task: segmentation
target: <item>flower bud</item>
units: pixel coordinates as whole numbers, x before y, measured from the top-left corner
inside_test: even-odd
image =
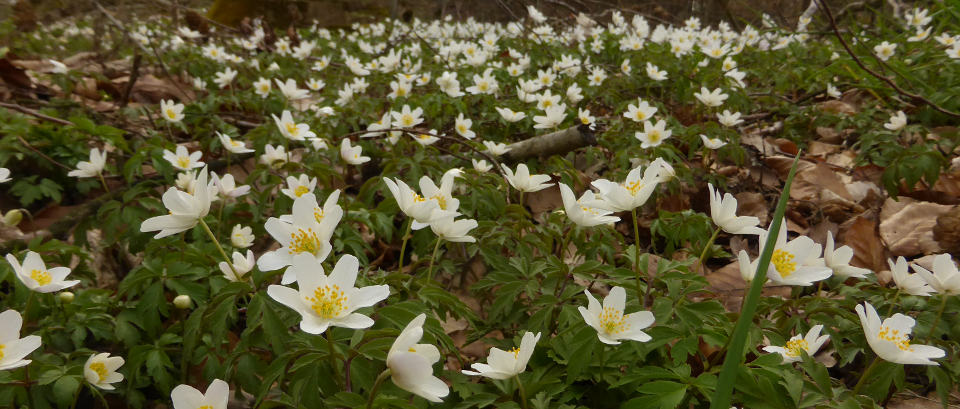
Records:
[[[190,308],[191,304],[191,298],[187,295],[179,295],[173,299],[173,303],[176,308],[181,309],[185,309]]]
[[[66,303],[70,303],[74,300],[75,296],[74,293],[68,291],[64,291],[59,293],[58,296],[61,302]]]
[[[23,215],[22,211],[19,209],[14,209],[9,211],[4,215],[2,221],[4,225],[9,227],[13,227],[19,224],[22,219]]]

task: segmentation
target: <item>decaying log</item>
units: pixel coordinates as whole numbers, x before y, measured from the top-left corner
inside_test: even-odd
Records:
[[[594,131],[587,125],[582,124],[551,133],[534,137],[509,145],[510,150],[501,157],[506,162],[516,162],[533,157],[545,157],[558,154],[564,154],[582,147],[596,144],[597,140]]]

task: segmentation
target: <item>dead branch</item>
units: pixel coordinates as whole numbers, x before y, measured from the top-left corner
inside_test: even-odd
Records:
[[[590,145],[596,144],[597,140],[593,130],[587,125],[582,124],[555,132],[531,138],[509,145],[510,150],[503,156],[506,162],[515,162],[534,157],[542,157],[565,153]]]

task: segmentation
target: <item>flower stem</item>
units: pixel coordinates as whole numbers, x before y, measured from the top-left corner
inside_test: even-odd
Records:
[[[641,302],[643,307],[646,307],[647,292],[649,291],[650,283],[646,281],[646,290],[641,291],[641,272],[639,268],[639,227],[636,207],[631,212],[634,231],[634,260],[633,267],[636,277],[637,294],[638,298]]]
[[[428,270],[428,274],[427,279],[428,282],[432,281],[433,269],[437,255],[442,239],[438,237],[432,254]]]
[[[328,354],[331,366],[333,371],[334,379],[337,385],[343,390],[343,382],[340,375],[340,371],[337,362],[336,353],[334,344],[334,340],[331,333],[331,328],[328,328],[325,332],[325,336],[327,341],[329,353]]]
[[[715,240],[718,236],[721,230],[722,229],[718,226],[714,231],[712,235],[707,242],[704,247],[698,259],[698,264],[705,275],[706,269],[704,266],[704,262],[707,254],[709,250],[712,246]]]
[[[233,273],[235,277],[239,277],[239,275],[233,265],[233,264],[226,254],[216,237],[201,217],[198,221],[208,236],[213,242],[216,246],[219,252],[230,268]]]
[[[400,251],[400,255],[398,265],[398,273],[402,273],[406,246],[411,232],[413,219],[408,217],[407,225],[405,229],[405,232],[402,238],[402,243]]]
[[[601,383],[602,382],[605,370],[605,353],[606,345],[602,343],[601,344],[601,349],[599,353],[600,378]]]
[[[947,299],[947,295],[943,294],[941,297],[941,302],[934,321],[931,327],[930,331],[928,335],[928,339],[932,339],[934,335],[935,331],[945,309]]]
[[[98,177],[101,183],[104,188],[106,193],[110,193],[110,190],[103,176],[102,172],[98,172]]]
[[[862,374],[860,379],[855,386],[852,392],[856,396],[862,387],[865,383],[865,381],[869,376],[880,360],[880,356],[876,356],[873,361]]]
[[[389,368],[379,374],[373,386],[370,391],[370,393],[366,407],[368,409],[372,409],[375,398],[381,385],[386,378],[390,376],[391,372]]]
[[[521,405],[523,409],[527,409],[527,403],[525,390],[519,376],[519,374],[518,374],[513,378],[515,378],[518,388],[520,400]]]
[[[893,309],[896,304],[901,293],[901,290],[898,286],[898,288],[889,307],[885,316],[888,317],[891,315]]]

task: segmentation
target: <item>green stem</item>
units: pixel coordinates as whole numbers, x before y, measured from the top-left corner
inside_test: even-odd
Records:
[[[519,376],[519,374],[518,373],[515,377],[515,378],[518,388],[520,400],[521,405],[523,409],[528,409],[525,390]]]
[[[407,223],[405,230],[405,232],[402,238],[402,243],[401,247],[399,260],[398,265],[398,273],[402,274],[406,246],[407,246],[408,239],[412,230],[412,225],[413,219],[409,217]]]
[[[372,409],[376,394],[377,394],[380,387],[384,380],[389,377],[391,372],[389,368],[379,374],[371,390],[366,407],[368,409]]]
[[[941,297],[941,302],[937,314],[929,332],[928,339],[932,339],[934,335],[935,331],[945,309],[947,299],[947,295],[943,294]]]
[[[329,351],[328,354],[331,366],[333,371],[334,379],[339,388],[343,390],[343,382],[341,378],[339,368],[337,364],[336,353],[335,349],[334,342],[331,332],[331,328],[328,327],[325,333]]]
[[[641,272],[639,268],[639,227],[636,207],[631,212],[634,231],[634,256],[633,269],[636,275],[637,297],[641,301],[642,306],[646,307],[647,294],[651,283],[646,282],[646,290],[641,291]]]
[[[714,231],[712,235],[704,247],[698,259],[698,264],[706,275],[706,269],[704,266],[705,259],[707,254],[709,250],[712,246],[715,240],[718,236],[721,230],[722,229],[718,226]]]
[[[24,368],[25,372],[24,383],[24,388],[27,394],[28,403],[30,408],[36,408],[33,395],[31,389],[29,385],[31,385],[29,371],[29,366]]]
[[[866,380],[872,372],[875,367],[880,360],[880,356],[876,356],[872,362],[863,373],[860,379],[855,386],[852,392],[855,397],[864,385]]]
[[[605,370],[605,353],[606,345],[602,343],[601,344],[601,349],[599,353],[599,358],[600,376],[600,380],[603,381],[604,374]]]
[[[101,172],[98,172],[98,177],[101,183],[104,188],[106,193],[110,193],[110,190]]]
[[[213,242],[221,255],[228,265],[236,278],[240,276],[235,269],[231,261],[226,254],[216,237],[201,217],[198,221],[208,236]]]
[[[901,288],[900,290],[899,286],[892,301],[889,306],[889,307],[885,316],[888,317],[891,315],[893,309],[896,304],[901,293]]]
[[[428,283],[432,281],[433,268],[442,239],[438,237],[433,251],[429,265],[428,272],[427,281]]]
[[[70,407],[70,409],[75,409],[79,399],[82,389],[83,388],[78,387],[74,395],[73,401]]]

